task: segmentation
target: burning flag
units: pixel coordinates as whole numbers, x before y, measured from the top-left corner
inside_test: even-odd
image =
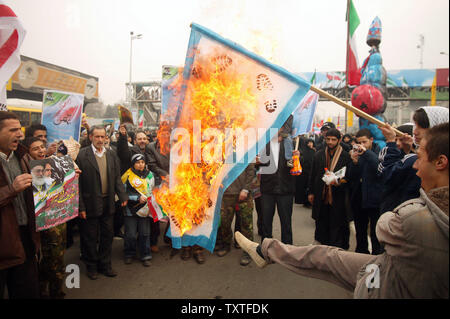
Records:
[[[220,210],[223,192],[242,172],[278,131],[309,90],[310,85],[299,77],[271,63],[211,31],[196,24],[191,24],[191,32],[179,96],[174,128],[171,135],[170,168],[170,179],[154,192],[157,202],[169,216],[170,222],[169,234],[174,248],[185,246],[199,245],[212,252],[215,246],[216,234],[220,219]]]

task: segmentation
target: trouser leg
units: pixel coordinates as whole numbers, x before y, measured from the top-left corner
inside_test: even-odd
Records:
[[[328,205],[322,204],[317,218],[316,219],[315,223],[316,225],[314,239],[324,245],[328,245],[330,242],[330,206]]]
[[[98,216],[93,218],[81,219],[80,222],[80,237],[81,259],[86,265],[88,271],[93,272],[97,271],[98,253],[97,247],[98,239],[98,230],[99,220]]]
[[[349,246],[349,232],[350,234],[349,225],[345,213],[337,209],[333,206],[330,206],[330,222],[329,226],[330,230],[330,235],[329,233],[330,239],[328,245],[337,247],[348,250]]]
[[[64,223],[45,231],[41,232],[41,246],[42,258],[39,267],[41,286],[41,293],[45,292],[48,283],[50,298],[56,298],[61,297],[63,294],[62,286],[65,273],[64,255],[65,253],[67,233],[67,224]]]
[[[138,223],[138,243],[140,256],[141,260],[147,260],[151,258],[150,240],[151,234],[151,224],[154,221],[150,218],[141,218],[137,217],[139,218]]]
[[[127,258],[131,258],[136,256],[137,234],[138,229],[137,226],[137,218],[139,218],[140,217],[132,216],[125,216],[124,219],[124,257]]]
[[[254,207],[253,204],[253,200],[254,199],[250,198],[249,199],[243,202],[239,203],[239,211],[240,219],[236,219],[236,223],[239,223],[240,232],[247,238],[251,240],[253,240],[253,211]]]
[[[328,281],[333,283],[353,292],[356,286],[358,273],[364,265],[374,260],[376,257],[370,255],[350,252],[334,247],[321,245],[305,246],[298,247],[284,244],[277,240],[273,239],[265,239],[261,246],[263,255],[268,262],[277,263],[290,270],[300,275]]]
[[[151,246],[157,246],[160,233],[160,223],[159,221],[155,222],[154,223],[152,218],[150,221],[150,228],[151,226],[150,235],[150,242]]]
[[[367,216],[368,210],[360,208],[354,210],[354,218],[356,234],[356,241],[357,243],[355,252],[364,253],[368,254],[369,253],[368,248],[367,233],[367,229],[369,221],[368,214]]]
[[[292,244],[292,217],[293,199],[293,195],[278,195],[277,198],[277,205],[278,213],[280,220],[281,230],[281,234],[282,242],[286,244]]]
[[[22,244],[24,248],[26,256],[26,260],[23,264],[8,268],[0,271],[0,299],[4,298],[4,291],[6,287],[8,290],[8,295],[9,299],[37,299],[40,297],[39,286],[39,281],[38,266],[34,244],[29,233],[29,230],[27,226],[20,226],[19,228]]]
[[[121,233],[121,229],[124,224],[124,220],[123,207],[121,207],[121,205],[120,201],[116,201],[115,203],[114,222],[114,235],[118,235]]]
[[[370,209],[369,213],[370,225],[370,233],[372,248],[372,254],[375,255],[381,254],[382,252],[381,244],[379,242],[376,235],[376,225],[380,216],[380,213],[378,208],[373,208],[375,209]]]
[[[114,216],[105,212],[100,218],[99,221],[100,237],[98,253],[98,265],[99,269],[103,270],[107,270],[111,268],[111,258],[113,238],[114,234],[113,233],[113,220]]]
[[[221,210],[221,218],[220,225],[218,231],[217,241],[219,245],[222,245],[230,248],[232,239],[231,226],[235,214],[236,196],[234,195],[224,195],[222,199]]]
[[[263,214],[263,232],[262,241],[266,238],[272,238],[272,231],[273,217],[275,213],[275,210],[276,200],[274,195],[262,194],[261,199],[262,208]]]
[[[262,236],[263,232],[263,216],[262,211],[261,196],[259,197],[254,199],[255,207],[257,215],[257,229],[258,235]]]

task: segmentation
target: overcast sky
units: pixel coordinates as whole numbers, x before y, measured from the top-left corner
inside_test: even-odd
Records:
[[[161,65],[183,65],[190,33],[190,22],[196,22],[234,41],[293,72],[328,71],[345,71],[347,27],[345,20],[346,0],[163,0],[13,0],[5,0],[21,21],[27,32],[21,51],[24,55],[99,77],[99,91],[101,100],[106,103],[114,103],[125,99],[125,84],[129,79],[130,57],[130,31],[144,34],[143,39],[133,41],[133,64],[132,81],[143,81],[161,78]],[[383,28],[381,50],[384,65],[387,70],[420,68],[419,34],[423,34],[425,38],[423,61],[424,68],[449,68],[449,0],[353,0],[361,22],[356,32],[360,64],[368,54],[368,47],[365,43],[369,26],[375,16],[379,16]],[[440,55],[443,50],[448,55]]]

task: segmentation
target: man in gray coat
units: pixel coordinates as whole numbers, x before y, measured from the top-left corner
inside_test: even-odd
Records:
[[[421,180],[420,197],[406,201],[391,212],[385,212],[377,222],[376,233],[385,250],[383,254],[376,256],[350,252],[334,247],[317,245],[300,247],[283,244],[277,240],[266,238],[260,246],[236,232],[236,237],[242,248],[248,252],[258,266],[263,267],[269,263],[278,263],[301,275],[326,280],[354,292],[354,298],[449,298],[449,122],[435,126],[426,132],[421,142],[417,160],[414,165]]]

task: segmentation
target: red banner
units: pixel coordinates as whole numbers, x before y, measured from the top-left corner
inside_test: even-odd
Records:
[[[446,69],[436,69],[436,86],[439,87],[449,87],[449,68],[444,68]]]

